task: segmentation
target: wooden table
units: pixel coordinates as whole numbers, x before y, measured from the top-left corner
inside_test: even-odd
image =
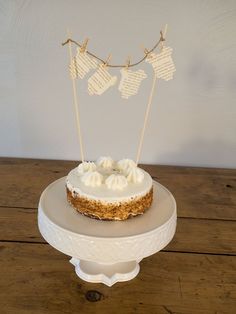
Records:
[[[0,158],[0,239],[1,243],[0,280],[0,313],[28,314],[59,313],[130,313],[161,313],[205,314],[236,313],[236,174],[236,170],[161,166],[142,166],[157,180],[168,188],[175,196],[178,207],[178,225],[175,238],[164,250],[142,261],[140,274],[132,281],[116,284],[110,288],[102,284],[90,284],[79,279],[74,272],[74,267],[68,262],[69,258],[48,245],[40,235],[37,226],[37,207],[40,194],[49,183],[67,174],[69,170],[76,166],[77,162],[4,158]]]

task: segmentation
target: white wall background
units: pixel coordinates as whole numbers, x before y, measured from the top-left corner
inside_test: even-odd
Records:
[[[161,1],[153,0],[85,1],[47,0],[0,0],[0,155],[5,156],[65,159],[80,159],[72,100],[72,86],[67,72],[68,60],[68,48],[60,45],[67,37],[66,30],[69,26],[74,38],[81,41],[86,37],[90,37],[89,50],[104,58],[111,52],[113,56],[113,63],[123,63],[130,54],[134,61],[142,58],[141,44],[150,49],[158,39],[160,28],[168,23],[168,44],[175,49],[173,56],[177,70],[174,80],[168,82],[160,81],[156,90],[142,155],[141,161],[146,163],[222,167],[236,167],[236,1],[170,0]],[[80,81],[78,85],[82,120],[82,128],[87,159],[95,159],[101,155],[110,155],[116,158],[128,157],[135,158],[139,136],[152,75],[151,67],[144,63],[140,68],[144,69],[150,77],[143,83],[139,94],[127,101],[121,99],[117,88],[112,88],[101,96],[89,96],[86,91],[86,80]],[[117,69],[111,72],[119,75]]]

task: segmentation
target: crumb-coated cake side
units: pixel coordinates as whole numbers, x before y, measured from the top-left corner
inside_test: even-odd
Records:
[[[80,197],[79,193],[76,197],[73,197],[72,192],[67,189],[67,198],[70,204],[80,213],[93,218],[104,220],[124,220],[144,213],[146,209],[148,209],[151,205],[153,197],[153,188],[144,196],[135,198],[134,200],[118,203],[107,203],[107,204],[97,200],[92,200],[85,197]]]
[[[104,220],[124,220],[142,214],[151,206],[153,198],[153,187],[151,176],[145,171],[140,168],[130,159],[124,159],[117,162],[113,161],[110,157],[101,157],[96,163],[90,162],[84,162],[70,172],[67,177],[66,182],[67,199],[71,206],[80,213],[89,217]]]

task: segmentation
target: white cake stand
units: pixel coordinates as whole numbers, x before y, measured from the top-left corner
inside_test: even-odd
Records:
[[[41,195],[38,210],[38,224],[40,232],[46,241],[52,246],[58,250],[72,257],[70,261],[75,267],[76,274],[82,279],[89,282],[100,282],[105,284],[111,286],[117,282],[130,280],[136,276],[139,272],[139,263],[143,258],[151,255],[161,250],[170,242],[174,235],[176,228],[176,203],[174,197],[167,189],[157,182],[153,182],[154,188],[154,200],[150,209],[143,215],[124,221],[100,221],[86,217],[78,213],[67,203],[65,187],[65,178],[61,178],[48,186]]]

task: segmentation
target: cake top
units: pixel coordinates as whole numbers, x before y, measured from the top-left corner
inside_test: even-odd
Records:
[[[67,187],[71,190],[78,193],[95,197],[114,198],[130,197],[137,194],[142,194],[149,191],[152,186],[152,179],[149,174],[137,166],[133,160],[129,159],[123,159],[115,162],[111,157],[101,157],[95,162],[84,162],[70,172],[67,177]]]
[[[127,187],[129,183],[141,183],[144,178],[144,174],[140,168],[138,168],[134,161],[130,159],[123,159],[116,162],[110,157],[100,157],[96,163],[92,162],[83,162],[78,166],[77,171],[80,178],[83,183],[87,186],[96,187],[105,184],[108,189],[117,190],[122,190]]]

